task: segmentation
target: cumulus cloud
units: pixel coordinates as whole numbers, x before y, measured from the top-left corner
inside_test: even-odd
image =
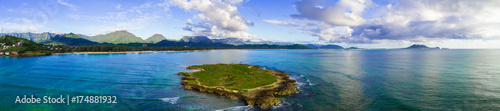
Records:
[[[298,25],[296,23],[291,21],[291,20],[286,21],[274,20],[264,20],[265,22],[278,25],[292,26],[293,27]]]
[[[500,7],[496,7],[500,4],[498,1],[445,1],[423,0],[419,0],[417,1],[399,1],[398,5],[387,7],[388,12],[383,16],[378,19],[374,19],[369,23],[365,24],[362,26],[352,27],[355,31],[352,36],[360,36],[375,40],[383,39],[396,40],[409,40],[419,38],[438,39],[442,38],[451,39],[487,39],[500,36],[500,32],[491,30],[500,28],[500,14],[495,11],[500,11]]]
[[[500,31],[496,30],[500,28],[500,10],[500,1],[490,1],[486,0],[482,1],[456,0],[452,1],[430,0],[396,0],[387,4],[376,3],[369,0],[339,0],[338,2],[318,0],[302,0],[294,4],[299,14],[292,14],[291,16],[294,20],[299,22],[298,28],[293,30],[298,30],[304,33],[319,37],[320,40],[331,42],[356,43],[371,43],[381,41],[389,41],[393,40],[402,41],[411,41],[416,42],[438,40],[463,39],[499,39],[500,35]],[[326,5],[333,3],[335,5]]]
[[[185,0],[173,0],[172,3],[177,6],[185,10],[199,12],[194,19],[199,19],[201,23],[196,23],[188,22],[186,27],[183,28],[184,30],[193,32],[193,34],[198,35],[210,36],[217,37],[226,37],[245,38],[249,39],[256,38],[254,35],[247,33],[248,29],[248,26],[253,26],[253,22],[248,21],[243,18],[238,11],[236,5],[241,4],[244,0],[223,0],[225,1],[217,0],[193,0],[189,1]]]
[[[294,14],[290,17],[297,18],[306,18],[315,20],[324,21],[333,25],[352,26],[362,25],[365,21],[362,16],[363,11],[367,5],[371,4],[371,0],[340,0],[334,5],[328,5],[325,7],[317,5],[325,1],[323,0],[303,0],[295,3],[295,7],[300,14]]]

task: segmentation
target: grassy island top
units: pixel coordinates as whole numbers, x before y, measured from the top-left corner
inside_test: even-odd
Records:
[[[300,91],[295,85],[295,81],[290,79],[285,72],[265,69],[262,69],[258,66],[252,66],[244,64],[206,64],[202,65],[196,65],[187,67],[187,69],[196,70],[196,72],[179,72],[178,75],[183,75],[181,83],[185,89],[195,89],[204,92],[214,93],[236,99],[244,99],[248,105],[258,105],[264,108],[280,104],[282,102],[277,98],[280,96],[287,96],[299,91]]]
[[[271,71],[263,69],[257,68],[252,68],[252,66],[241,64],[206,64],[204,65],[196,65],[188,67],[191,69],[199,69],[201,70],[193,73],[192,72],[192,76],[198,78],[197,80],[201,85],[210,86],[222,86],[228,89],[233,90],[239,90],[256,88],[262,86],[269,85],[277,81],[277,76],[271,75]]]

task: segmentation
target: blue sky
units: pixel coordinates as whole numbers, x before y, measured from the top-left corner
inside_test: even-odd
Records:
[[[339,44],[345,47],[353,46],[371,48],[382,48],[405,47],[414,43],[453,48],[500,48],[500,8],[500,2],[492,0],[481,0],[477,1],[465,0],[445,1],[425,0],[275,0],[125,0],[11,0],[0,2],[0,31],[4,33],[15,32],[34,32],[79,33],[89,35],[103,34],[119,30],[126,30],[144,39],[156,34],[161,34],[170,39],[178,39],[185,35],[203,35],[215,38],[225,38],[232,37],[250,39],[256,39],[302,43]]]

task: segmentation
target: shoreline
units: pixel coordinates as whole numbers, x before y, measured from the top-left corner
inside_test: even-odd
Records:
[[[58,55],[73,54],[118,54],[133,53],[149,53],[164,52],[186,52],[199,51],[201,50],[190,50],[186,51],[127,51],[111,52],[81,52],[65,53],[51,53],[54,55]]]
[[[185,52],[202,51],[208,51],[206,50],[185,50],[183,51],[128,51],[110,52],[77,52],[69,53],[71,52],[61,53],[53,53],[49,55],[40,55],[43,56],[58,55],[75,54],[118,54],[135,53],[148,53],[165,52]],[[402,49],[208,49],[211,50],[400,50]],[[10,56],[11,57],[37,57],[35,56]],[[0,57],[7,56],[8,56],[10,55],[0,55]],[[449,50],[447,49],[441,49],[444,50]],[[403,50],[407,50],[405,49],[404,49]],[[417,50],[419,50],[418,48]]]

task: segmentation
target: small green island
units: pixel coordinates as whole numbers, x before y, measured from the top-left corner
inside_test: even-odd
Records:
[[[214,93],[232,98],[245,100],[248,105],[258,105],[263,108],[277,105],[282,102],[277,97],[290,95],[301,90],[295,87],[296,81],[289,78],[285,72],[265,69],[262,69],[258,66],[254,66],[243,64],[205,64],[203,65],[193,65],[186,68],[190,70],[195,70],[195,72],[180,72],[179,75],[183,75],[181,83],[185,89],[195,89],[204,92]]]

